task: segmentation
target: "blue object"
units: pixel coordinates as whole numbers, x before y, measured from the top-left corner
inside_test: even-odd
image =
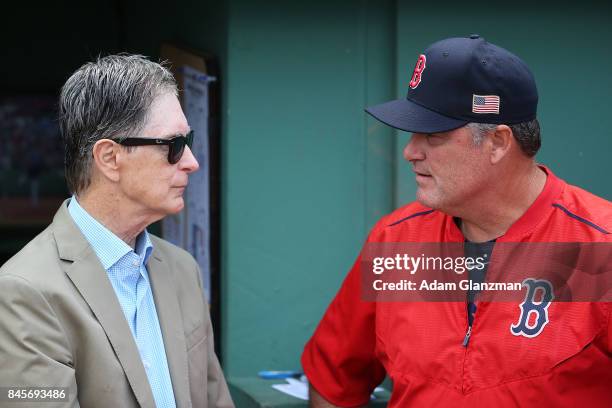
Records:
[[[289,370],[285,371],[275,371],[265,370],[258,373],[259,377],[265,379],[280,379],[293,378],[297,378],[302,377],[303,373],[299,371],[293,371]]]

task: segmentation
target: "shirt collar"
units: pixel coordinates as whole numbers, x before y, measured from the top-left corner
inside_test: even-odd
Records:
[[[141,264],[146,264],[153,249],[153,245],[151,241],[148,233],[146,229],[136,238],[135,252],[139,256],[141,260]]]
[[[79,204],[75,196],[70,199],[68,207],[69,212],[75,222],[93,249],[100,260],[104,269],[107,270],[128,253],[134,251],[131,247],[94,218],[83,208]],[[142,264],[146,264],[153,248],[153,246],[146,228],[136,239],[135,252],[139,257]]]

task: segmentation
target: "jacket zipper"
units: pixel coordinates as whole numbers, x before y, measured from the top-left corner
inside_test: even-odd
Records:
[[[472,322],[472,325],[470,325],[469,318],[470,311],[469,308],[469,301],[467,301],[465,306],[466,314],[466,319],[467,327],[465,335],[463,339],[462,346],[464,347],[468,347],[469,343],[472,333],[472,327],[475,321],[475,316],[478,311],[478,307],[476,306],[476,310],[475,310]],[[476,302],[474,300],[474,305],[476,305]]]
[[[468,328],[464,337],[462,345],[465,347],[467,347],[470,339],[472,330],[472,326],[468,325]]]
[[[469,313],[468,306],[469,302],[467,301],[464,309],[466,312],[466,317],[467,329],[465,335],[463,339],[462,345],[464,349],[464,354],[462,366],[461,386],[462,392],[465,391],[466,373],[466,365],[468,349],[469,341],[471,337],[472,333],[472,327],[469,323]]]

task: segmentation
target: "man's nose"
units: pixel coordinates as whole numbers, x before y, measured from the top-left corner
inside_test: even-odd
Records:
[[[403,153],[405,160],[410,161],[415,161],[424,160],[425,156],[423,148],[423,143],[426,142],[426,135],[418,133],[413,133],[410,139],[404,148]]]
[[[189,147],[185,145],[185,149],[181,158],[179,162],[179,168],[189,173],[196,172],[199,168],[199,164],[193,153]]]

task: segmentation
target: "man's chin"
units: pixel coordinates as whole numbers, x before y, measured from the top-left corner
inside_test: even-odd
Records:
[[[424,193],[419,190],[417,190],[416,197],[416,201],[423,205],[424,206],[433,209],[438,209],[440,208],[440,204],[438,201]]]
[[[185,206],[184,201],[182,197],[178,197],[177,199],[176,197],[174,204],[168,211],[168,215],[173,215],[177,214],[183,210]]]

